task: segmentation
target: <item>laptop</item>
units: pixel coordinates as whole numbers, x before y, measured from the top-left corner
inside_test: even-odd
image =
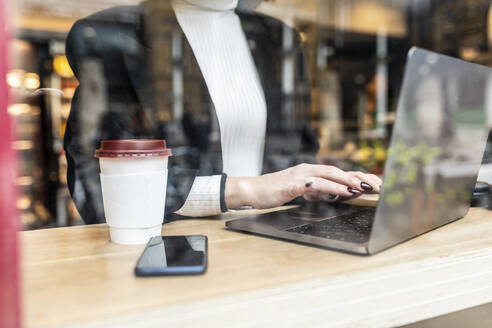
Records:
[[[418,48],[413,48],[409,51],[384,173],[382,190],[376,207],[319,202],[309,203],[296,209],[268,213],[227,221],[226,227],[233,230],[242,231],[359,254],[373,254],[463,217],[468,212],[486,143],[492,114],[492,101],[487,96],[487,91],[492,88],[492,69]]]

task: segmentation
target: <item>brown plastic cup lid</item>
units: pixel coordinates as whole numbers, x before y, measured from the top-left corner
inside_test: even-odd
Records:
[[[129,140],[105,140],[101,141],[101,147],[95,151],[95,158],[125,158],[130,157],[134,158],[145,157],[158,157],[171,156],[172,154],[171,149],[167,148],[165,140],[141,139],[133,139]]]

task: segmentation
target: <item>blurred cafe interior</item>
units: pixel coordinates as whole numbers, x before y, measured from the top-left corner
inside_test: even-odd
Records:
[[[301,64],[292,53],[294,35],[286,29],[282,34],[283,50],[280,60],[282,67],[282,108],[285,113],[281,118],[280,126],[288,127],[297,115],[307,115],[320,144],[319,162],[338,166],[346,170],[354,169],[381,174],[387,153],[388,140],[394,119],[407,52],[413,45],[485,65],[492,64],[492,14],[490,0],[276,0],[260,2],[256,10],[280,20],[299,30],[310,82],[296,87],[313,100],[307,113],[292,113],[294,98],[293,74]],[[82,2],[70,0],[16,0],[8,3],[11,30],[14,37],[10,45],[10,66],[7,77],[11,100],[8,111],[14,122],[15,138],[12,145],[18,156],[18,174],[15,182],[21,193],[16,201],[22,230],[83,224],[67,190],[66,160],[63,150],[63,138],[74,92],[78,84],[65,55],[65,39],[75,20],[113,6],[138,4],[133,0],[87,0]],[[183,88],[173,86],[172,117],[181,118],[185,101],[195,95],[183,94]],[[172,67],[174,76],[181,76],[184,69],[180,40],[176,38],[172,44],[173,50]],[[92,75],[94,91],[104,86],[103,75],[96,67]],[[102,96],[95,92],[90,99],[96,106]],[[210,138],[214,138],[212,129]]]

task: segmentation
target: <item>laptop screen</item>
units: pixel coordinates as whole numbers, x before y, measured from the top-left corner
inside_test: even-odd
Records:
[[[468,210],[472,194],[479,170],[488,133],[492,110],[492,104],[487,100],[486,91],[492,83],[492,72],[489,68],[455,59],[417,48],[412,48],[409,53],[404,79],[391,140],[389,156],[385,167],[383,189],[379,203],[369,247],[371,254],[464,216]]]

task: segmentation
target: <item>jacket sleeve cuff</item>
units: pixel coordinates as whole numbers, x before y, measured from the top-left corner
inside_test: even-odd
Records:
[[[225,187],[227,178],[227,174],[223,173],[221,177],[220,190],[220,204],[221,212],[223,213],[228,211],[227,206],[225,200]]]
[[[207,216],[215,215],[221,213],[221,189],[220,191],[222,176],[220,175],[216,175],[212,176],[199,176],[195,177],[193,184],[184,204],[179,210],[175,212],[178,215],[194,217]]]

